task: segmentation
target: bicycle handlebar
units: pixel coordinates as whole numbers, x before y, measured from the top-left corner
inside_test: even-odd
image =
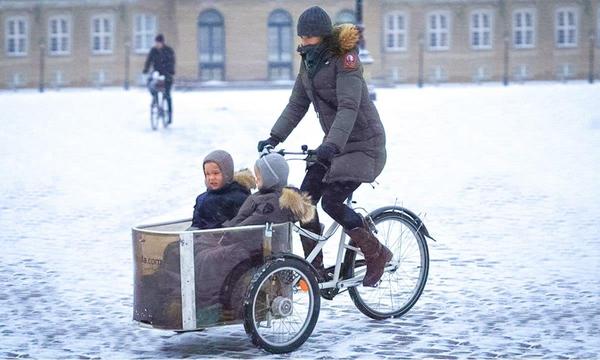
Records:
[[[275,151],[274,147],[270,145],[266,145],[263,149],[260,154],[260,158],[270,153],[277,153],[283,156],[290,155],[304,155],[308,156],[315,155],[315,150],[310,149],[309,150],[307,145],[302,145],[301,150],[302,148],[302,152],[295,152],[285,151],[285,149],[280,149],[282,150]]]

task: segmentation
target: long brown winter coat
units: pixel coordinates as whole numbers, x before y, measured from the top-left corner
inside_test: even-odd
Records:
[[[271,136],[284,141],[305,115],[311,102],[317,111],[321,127],[325,134],[323,141],[335,144],[342,151],[333,158],[330,169],[323,180],[328,183],[339,181],[372,182],[381,172],[386,162],[385,133],[376,108],[369,97],[367,85],[363,77],[363,69],[358,58],[357,44],[358,40],[358,31],[353,25],[345,24],[334,29],[334,41],[325,57],[325,62],[313,78],[309,78],[306,66],[302,63],[288,104],[271,130]]]

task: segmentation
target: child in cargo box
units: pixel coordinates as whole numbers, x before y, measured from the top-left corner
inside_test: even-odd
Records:
[[[234,173],[234,164],[231,155],[223,150],[217,150],[208,154],[204,159],[203,164],[204,180],[206,187],[206,191],[198,196],[195,203],[192,223],[187,231],[221,228],[224,222],[233,218],[237,213],[243,203],[250,194],[250,190],[256,187],[254,176],[248,169]],[[177,299],[180,293],[179,242],[174,242],[165,248],[161,268],[155,273],[143,280],[148,282],[147,289],[154,289],[155,293],[148,295],[155,306],[148,310],[148,322],[158,324],[168,324],[176,328],[181,322],[181,313],[180,303]],[[216,235],[201,235],[196,235],[195,247],[202,249],[206,247],[214,246],[219,239]]]
[[[218,318],[224,304],[230,304],[230,309],[233,313],[232,318],[238,316],[241,309],[243,292],[235,291],[239,284],[227,284],[228,280],[235,282],[244,274],[233,273],[259,265],[262,260],[262,236],[254,238],[246,237],[247,233],[231,231],[223,235],[219,242],[214,246],[205,246],[195,252],[196,280],[196,304],[199,310],[196,320],[209,324]],[[273,224],[300,221],[310,221],[314,216],[316,210],[309,196],[301,193],[297,189],[287,186],[287,181],[289,170],[287,163],[281,155],[272,153],[257,159],[255,166],[256,179],[258,191],[247,198],[234,218],[222,224],[226,227],[253,225],[263,225],[268,222]],[[224,293],[223,288],[233,290]]]
[[[242,170],[234,174],[234,164],[231,155],[225,151],[221,150],[217,150],[208,154],[203,161],[203,169],[207,191],[199,195],[196,199],[193,215],[193,220],[191,226],[187,230],[213,229],[222,227],[224,222],[233,218],[237,213],[243,203],[250,194],[250,190],[256,187],[254,178],[252,174],[249,170]]]

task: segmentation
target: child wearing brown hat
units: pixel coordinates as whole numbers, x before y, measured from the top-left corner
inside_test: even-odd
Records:
[[[254,177],[250,171],[246,169],[238,172],[234,174],[234,165],[233,160],[230,154],[223,150],[217,150],[208,154],[203,161],[204,178],[207,191],[199,195],[196,199],[194,208],[192,225],[188,230],[212,229],[222,227],[224,222],[231,219],[236,216],[241,206],[250,194],[250,190],[256,187]]]

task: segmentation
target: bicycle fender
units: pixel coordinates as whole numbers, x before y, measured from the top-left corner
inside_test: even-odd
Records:
[[[398,206],[387,206],[376,209],[369,214],[372,218],[379,216],[387,212],[392,212],[397,213],[404,217],[408,220],[412,222],[420,233],[427,238],[437,242],[437,240],[431,236],[423,221],[419,217],[419,216],[412,211],[406,208]]]
[[[277,253],[270,256],[266,258],[266,263],[269,262],[281,261],[287,259],[296,259],[301,261],[308,265],[309,267],[313,272],[313,273],[318,282],[320,279],[318,272],[315,267],[304,258],[295,254],[291,253],[283,252],[281,253]]]

